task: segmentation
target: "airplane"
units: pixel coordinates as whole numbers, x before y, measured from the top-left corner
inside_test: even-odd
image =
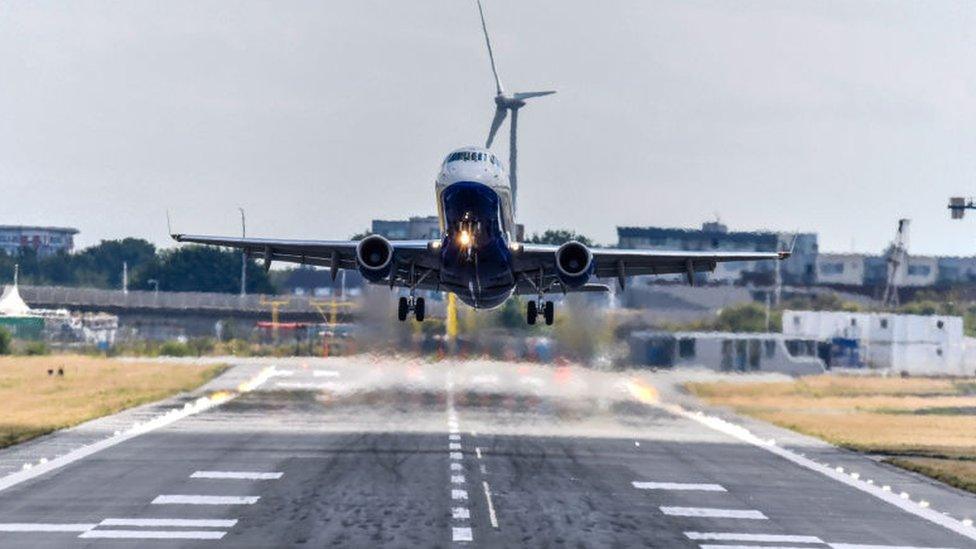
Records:
[[[425,320],[425,299],[416,295],[417,290],[449,292],[476,309],[495,308],[516,295],[534,296],[526,304],[526,323],[534,325],[541,314],[547,326],[554,324],[554,303],[548,296],[579,292],[610,292],[610,287],[592,280],[614,278],[623,290],[629,277],[685,272],[689,284],[694,284],[695,273],[713,271],[719,262],[739,261],[784,260],[792,252],[718,252],[599,248],[572,241],[559,245],[535,244],[517,241],[515,217],[517,183],[516,135],[518,110],[531,98],[552,95],[554,91],[505,94],[498,75],[480,0],[477,4],[496,86],[496,109],[485,147],[469,146],[454,150],[443,159],[435,180],[435,196],[441,234],[439,240],[390,240],[374,233],[359,240],[296,240],[171,234],[175,241],[240,249],[248,256],[262,259],[266,270],[276,261],[328,267],[334,280],[341,269],[357,269],[369,283],[409,289],[408,296],[399,297],[396,317],[404,322],[411,313],[417,321]],[[509,111],[512,115],[510,125],[510,173],[489,147]]]

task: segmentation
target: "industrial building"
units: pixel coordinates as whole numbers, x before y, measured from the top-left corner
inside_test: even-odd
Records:
[[[617,227],[619,248],[664,250],[751,252],[771,252],[789,249],[792,244],[795,249],[792,257],[778,265],[782,283],[806,285],[816,283],[815,265],[818,252],[817,234],[813,233],[793,233],[762,231],[729,231],[727,226],[718,222],[705,222],[700,229],[665,228],[661,227]],[[720,263],[708,277],[709,280],[725,282],[754,282],[771,285],[776,276],[777,263],[766,262],[746,262]]]
[[[21,249],[30,249],[36,252],[39,257],[44,257],[60,253],[70,253],[74,246],[74,237],[79,231],[73,228],[42,226],[0,225],[0,249],[9,256],[17,255]]]
[[[797,376],[822,374],[825,370],[825,363],[816,355],[816,341],[809,339],[786,338],[783,334],[763,333],[671,332],[647,332],[634,332],[628,339],[631,364],[663,368],[686,367],[695,367],[727,372],[774,372]]]
[[[976,375],[976,349],[971,338],[964,338],[962,318],[953,316],[927,316],[884,313],[870,313],[819,311],[784,311],[782,321],[783,336],[789,339],[817,340],[819,353],[831,367],[866,368],[918,375]]]
[[[413,216],[406,220],[373,220],[371,224],[371,233],[380,235],[392,240],[438,240],[440,236],[440,228],[438,216]]]

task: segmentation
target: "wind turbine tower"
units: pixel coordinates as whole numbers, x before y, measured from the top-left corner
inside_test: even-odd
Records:
[[[517,195],[517,125],[519,109],[526,105],[526,99],[554,94],[555,91],[545,91],[517,92],[513,94],[506,94],[499,77],[485,20],[484,11],[480,0],[477,3],[496,87],[495,103],[496,107],[485,147],[490,148],[497,132],[510,111],[511,113],[509,155],[509,172],[513,211],[516,207]]]

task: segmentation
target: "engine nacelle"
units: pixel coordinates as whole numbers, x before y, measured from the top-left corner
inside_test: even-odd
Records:
[[[379,235],[371,235],[360,240],[356,248],[356,257],[359,270],[364,278],[372,282],[377,282],[389,276],[394,265],[394,249],[391,243],[385,238]]]
[[[584,245],[575,241],[570,241],[560,246],[555,253],[555,264],[558,278],[566,287],[579,288],[588,282],[594,270],[593,256],[590,250]]]

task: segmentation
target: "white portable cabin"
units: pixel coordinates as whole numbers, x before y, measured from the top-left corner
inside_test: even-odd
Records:
[[[976,363],[966,358],[966,340],[963,334],[963,322],[961,317],[936,315],[930,316],[883,313],[866,313],[819,311],[783,311],[783,332],[786,337],[811,338],[821,341],[830,341],[836,338],[856,340],[861,351],[861,358],[868,367],[876,369],[888,369],[899,373],[939,375],[973,375],[976,371]]]

